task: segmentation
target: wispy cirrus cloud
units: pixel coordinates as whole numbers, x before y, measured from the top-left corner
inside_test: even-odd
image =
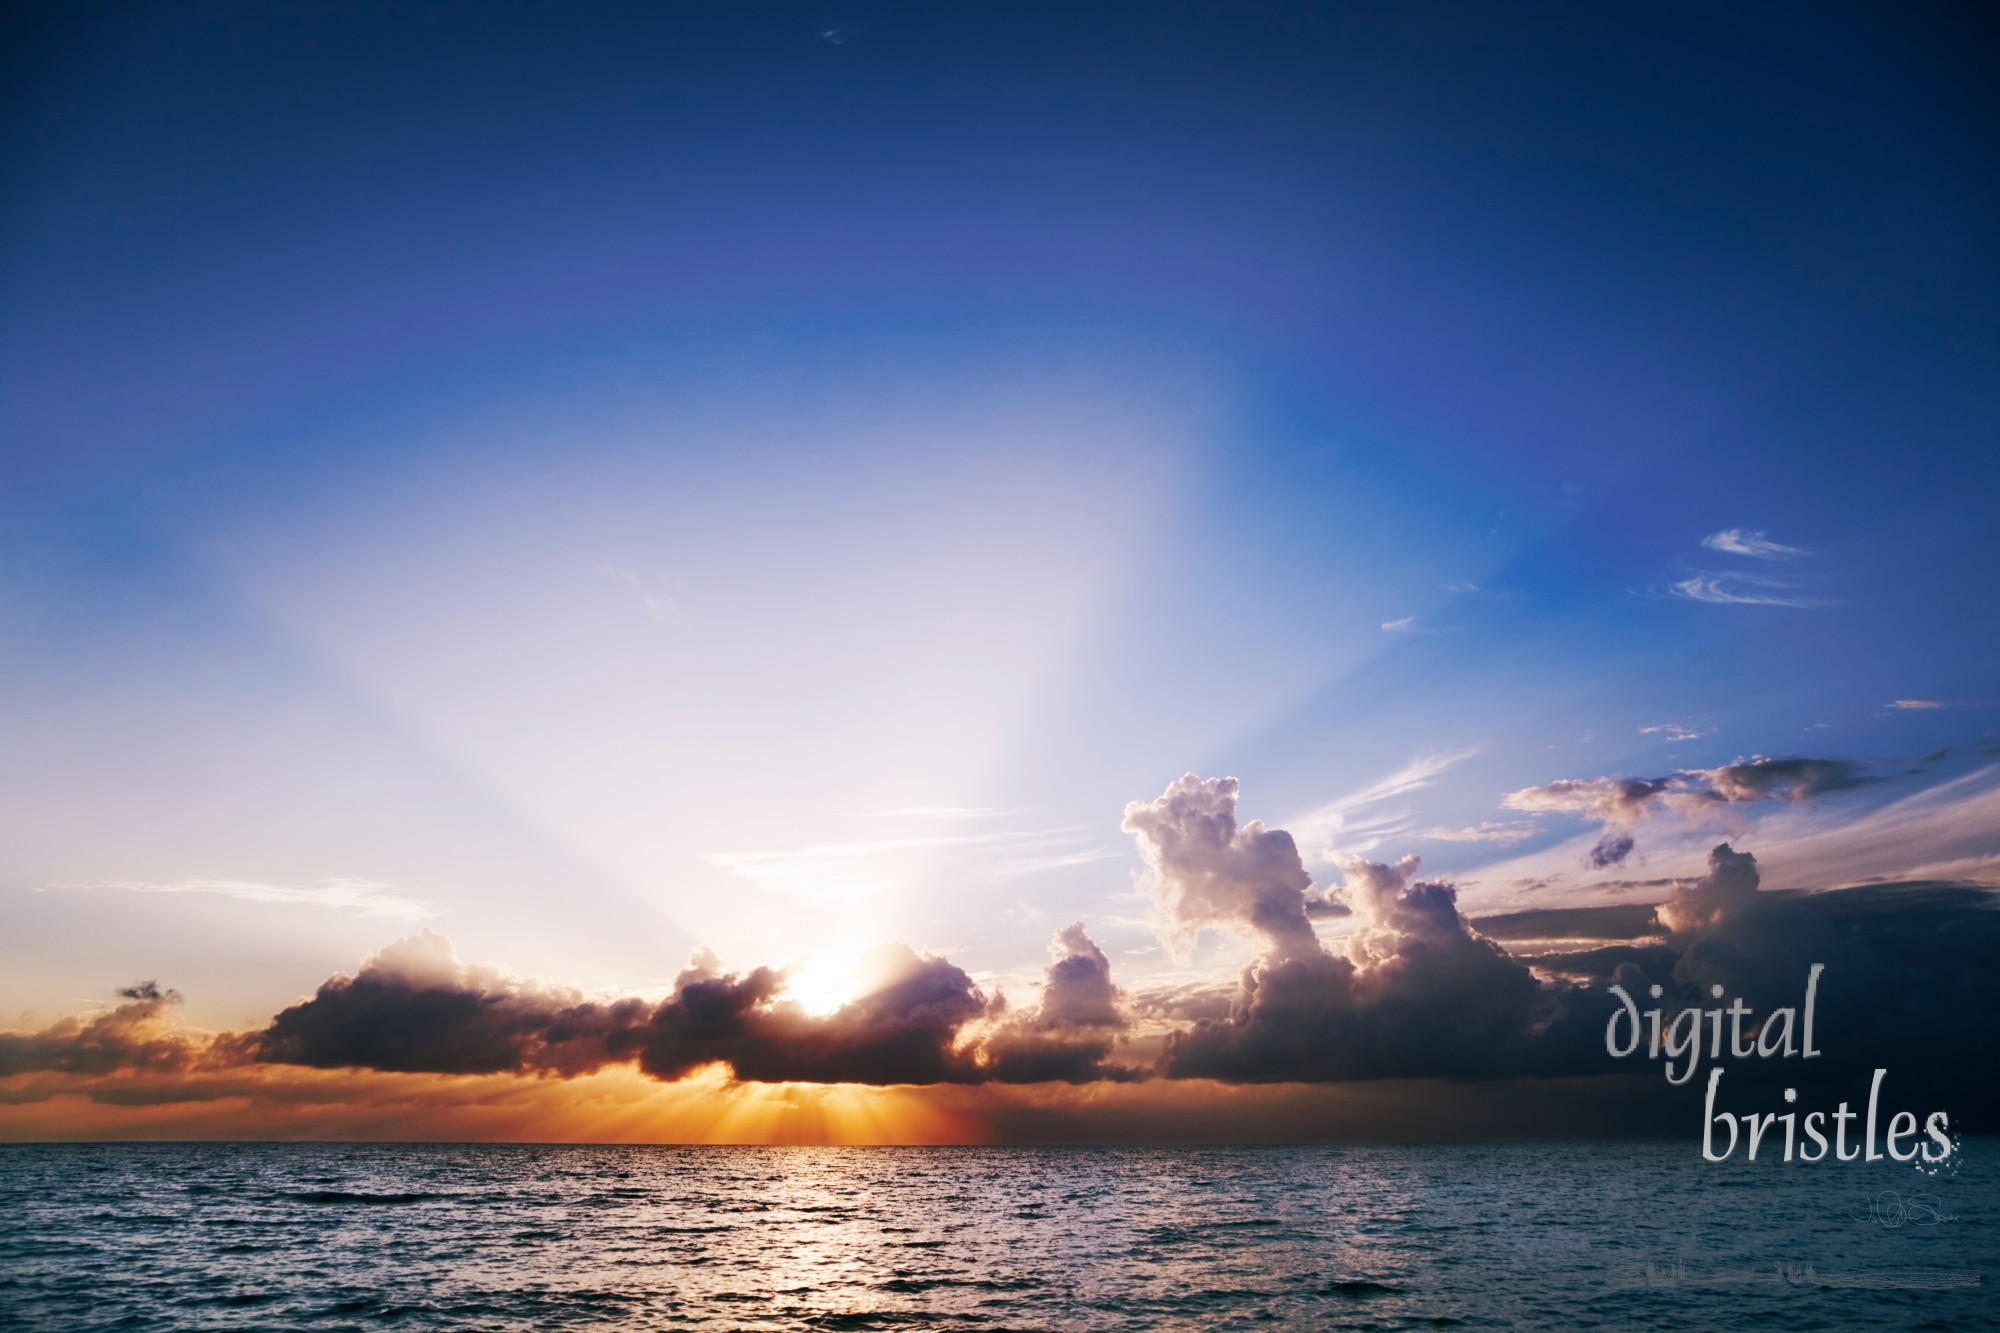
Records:
[[[1427,632],[1420,625],[1416,616],[1413,615],[1383,622],[1380,627],[1383,632],[1401,634],[1418,634]]]
[[[1308,859],[1330,863],[1375,849],[1388,839],[1413,831],[1415,814],[1405,809],[1383,808],[1386,803],[1431,786],[1450,768],[1477,753],[1476,749],[1456,753],[1420,756],[1393,772],[1360,789],[1337,798],[1286,822]]]
[[[1701,547],[1716,554],[1744,558],[1763,563],[1767,568],[1746,570],[1716,569],[1678,561],[1671,569],[1668,582],[1646,590],[1651,594],[1714,605],[1763,606],[1808,609],[1838,605],[1837,601],[1811,592],[1807,583],[1795,574],[1780,576],[1769,571],[1770,563],[1801,561],[1813,554],[1807,549],[1771,540],[1764,531],[1732,528],[1709,534],[1700,540]]]
[[[1445,827],[1433,828],[1416,836],[1427,840],[1466,843],[1493,843],[1505,846],[1511,846],[1539,835],[1544,831],[1541,826],[1532,823],[1487,821],[1476,825],[1453,828]]]
[[[1674,723],[1662,723],[1653,725],[1642,726],[1638,728],[1639,734],[1664,736],[1670,743],[1678,743],[1705,738],[1716,733],[1712,726],[1705,730]]]
[[[1978,710],[1995,707],[1992,701],[1968,700],[1950,700],[1927,698],[1904,698],[1890,701],[1887,706],[1889,710],[1908,711]]]
[[[392,921],[418,921],[438,916],[438,910],[428,901],[397,894],[387,882],[367,879],[335,877],[304,884],[283,884],[227,878],[187,878],[163,881],[116,880],[105,879],[56,883],[40,886],[38,891],[108,890],[152,894],[203,894],[265,904],[317,907]]]
[[[1807,549],[1770,540],[1765,531],[1734,528],[1719,531],[1702,538],[1701,546],[1722,553],[1761,559],[1778,560],[1796,559],[1811,554]]]
[[[1794,581],[1741,572],[1684,569],[1680,576],[1667,585],[1667,595],[1697,602],[1720,605],[1767,606],[1811,609],[1838,605],[1833,599],[1802,594]]]

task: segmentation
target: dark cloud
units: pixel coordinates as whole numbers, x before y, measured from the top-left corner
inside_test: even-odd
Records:
[[[1542,988],[1526,967],[1489,942],[1449,925],[1445,913],[1459,920],[1447,886],[1418,883],[1402,900],[1402,915],[1425,921],[1417,934],[1399,934],[1393,926],[1373,929],[1374,961],[1362,967],[1348,957],[1327,953],[1261,962],[1246,970],[1228,1019],[1202,1022],[1170,1038],[1161,1064],[1172,1077],[1258,1082],[1491,1075],[1515,1065],[1541,1008]]]
[[[981,1057],[990,1076],[998,1081],[1022,1083],[1056,1081],[1080,1083],[1105,1079],[1130,1080],[1141,1072],[1109,1061],[1110,1052],[1130,1025],[1122,996],[1111,980],[1109,960],[1087,935],[1080,921],[1058,931],[1051,945],[1051,963],[1038,1009],[1001,1024],[980,1043]]]
[[[733,974],[704,953],[677,977],[671,994],[657,1003],[637,998],[604,1001],[460,964],[444,939],[426,931],[372,957],[354,978],[333,977],[311,998],[282,1012],[259,1038],[259,1058],[272,1063],[471,1075],[507,1071],[572,1075],[631,1060],[654,1077],[674,1080],[706,1064],[725,1063],[744,1081],[924,1083],[974,1080],[980,1071],[954,1042],[962,1026],[988,1012],[989,1004],[962,970],[947,961],[891,945],[871,960],[878,982],[869,992],[829,1015],[813,1015],[783,995],[783,975],[768,966]]]
[[[1848,760],[1800,758],[1770,759],[1762,757],[1692,774],[1707,779],[1717,798],[1726,802],[1751,802],[1770,799],[1796,803],[1879,783],[1884,779],[1866,776],[1861,765]]]
[[[1630,834],[1617,834],[1606,832],[1593,848],[1587,859],[1590,868],[1603,869],[1620,864],[1630,855],[1635,845],[1635,840]]]
[[[1801,1004],[1805,980],[1813,964],[1825,965],[1818,996],[1819,1040],[1825,1056],[1810,1071],[1814,1081],[1865,1085],[1873,1068],[1891,1069],[1902,1095],[1946,1108],[1961,1127],[1991,1129],[2000,1117],[2000,1077],[1984,1054],[2000,1044],[2000,901],[1991,890],[1962,885],[1871,886],[1824,893],[1781,893],[1762,890],[1755,856],[1722,843],[1711,851],[1708,875],[1680,884],[1656,912],[1668,935],[1664,951],[1634,962],[1619,978],[1635,996],[1640,986],[1661,985],[1666,1010],[1715,1007],[1714,986],[1763,1012]],[[1802,1071],[1792,1062],[1756,1060],[1732,1064],[1731,1080],[1749,1088],[1797,1081]]]
[[[1627,940],[1660,933],[1652,904],[1639,903],[1569,908],[1547,908],[1473,918],[1472,925],[1484,936],[1498,940],[1589,939]]]
[[[642,1018],[644,1002],[596,1003],[580,994],[513,979],[497,969],[461,965],[447,940],[427,930],[391,945],[367,960],[355,977],[336,976],[321,985],[314,996],[282,1011],[256,1039],[259,1060],[321,1068],[362,1067],[386,1071],[473,1074],[509,1071],[569,1074],[584,1072],[616,1059],[611,1043]]]
[[[1078,923],[1058,933],[1041,1003],[1033,1010],[1009,1014],[999,997],[988,999],[954,963],[897,945],[885,946],[869,961],[870,989],[830,1014],[811,1014],[785,994],[783,972],[767,967],[732,973],[704,952],[680,974],[665,999],[604,1001],[459,963],[446,940],[429,932],[400,942],[367,961],[356,976],[331,978],[313,997],[283,1011],[257,1039],[257,1058],[272,1063],[447,1074],[532,1073],[570,1076],[629,1061],[653,1077],[672,1081],[712,1063],[726,1065],[739,1081],[917,1084],[1128,1078],[1132,1072],[1107,1061],[1126,1024],[1107,960]]]
[[[643,1071],[658,1078],[675,1079],[707,1063],[727,1063],[740,1080],[769,1082],[938,1083],[976,1081],[982,1076],[969,1053],[955,1048],[960,1028],[990,1011],[989,1003],[962,970],[944,959],[918,954],[902,946],[890,946],[873,960],[883,979],[876,988],[829,1015],[814,1015],[777,995],[780,977],[768,967],[737,976],[698,966],[680,975],[673,994],[613,1044],[618,1050],[635,1055]]]

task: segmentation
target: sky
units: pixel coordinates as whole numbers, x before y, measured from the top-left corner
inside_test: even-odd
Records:
[[[1903,927],[1946,918],[1993,946],[1984,888],[2000,884],[2000,195],[1988,23],[1963,8],[1364,4],[993,6],[884,4],[28,6],[9,12],[0,130],[0,1029],[0,1132],[1061,1138],[1141,1107],[1150,1132],[1285,1136],[1305,1125],[1397,1123],[1399,1080],[1490,1076],[1535,1115],[1548,1081],[1606,1072],[1515,1037],[1587,1026],[1617,965],[1687,987],[1725,936],[1751,989],[1775,985],[1785,931],[1864,939],[1853,976],[1944,972]],[[1621,956],[1537,949],[1519,914],[1627,905]],[[1289,1065],[1262,1042],[1258,1004],[1297,986],[1320,1043]],[[1489,1010],[1514,1028],[1390,1030],[1404,988],[1438,1011]],[[691,1015],[725,994],[736,1037],[690,1036]],[[2000,986],[1995,947],[1965,974]]]

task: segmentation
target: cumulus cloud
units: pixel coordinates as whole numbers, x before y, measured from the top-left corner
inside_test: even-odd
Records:
[[[1261,954],[1243,973],[1227,1017],[1203,1019],[1168,1038],[1160,1069],[1173,1077],[1268,1081],[1415,1076],[1489,1068],[1528,1035],[1541,990],[1527,968],[1475,933],[1457,910],[1452,887],[1417,880],[1415,856],[1390,865],[1354,857],[1343,863],[1340,900],[1349,910],[1353,928],[1338,951],[1329,950],[1312,930],[1308,904],[1316,898],[1290,835],[1257,822],[1237,825],[1238,784],[1234,778],[1202,779],[1189,773],[1154,801],[1128,805],[1124,827],[1136,838],[1149,869],[1147,888],[1161,910],[1167,942],[1181,948],[1204,928],[1228,931],[1258,940]]]
[[[1451,886],[1417,880],[1418,858],[1406,857],[1392,865],[1357,858],[1343,866],[1343,892],[1353,912],[1354,929],[1340,948],[1266,954],[1244,971],[1229,1016],[1198,1022],[1169,1038],[1161,1066],[1169,1076],[1251,1082],[1475,1076],[1514,1067],[1545,1010],[1543,989],[1526,967],[1474,931],[1458,910]]]
[[[1727,529],[1705,536],[1700,543],[1705,548],[1722,553],[1768,560],[1794,559],[1811,554],[1805,549],[1772,541],[1763,530]]]
[[[1108,1061],[1114,1045],[1130,1024],[1123,996],[1112,980],[1110,962],[1078,921],[1056,932],[1051,944],[1051,959],[1038,1008],[1000,1021],[979,1043],[980,1058],[992,1078],[1015,1083],[1059,1081],[1077,1083],[1106,1079],[1129,1080],[1140,1072]]]
[[[1148,868],[1146,886],[1166,923],[1166,942],[1180,955],[1202,929],[1213,927],[1245,933],[1261,939],[1270,955],[1279,958],[1313,954],[1319,947],[1306,908],[1312,884],[1290,832],[1268,829],[1258,820],[1239,828],[1236,819],[1238,783],[1234,777],[1202,779],[1189,772],[1152,802],[1132,802],[1126,807],[1122,827],[1134,836]]]

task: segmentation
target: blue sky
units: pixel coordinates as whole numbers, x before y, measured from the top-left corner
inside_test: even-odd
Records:
[[[0,860],[0,1013],[58,1014],[156,973],[216,1025],[261,1013],[418,924],[450,934],[462,954],[593,987],[662,984],[698,944],[742,965],[895,939],[949,953],[980,977],[1033,977],[1052,928],[1082,917],[1129,977],[1233,967],[1241,946],[1213,937],[1184,965],[1160,950],[1120,814],[1187,771],[1240,778],[1244,813],[1295,831],[1317,883],[1339,883],[1338,854],[1419,855],[1473,906],[1590,900],[1693,869],[1717,832],[1769,854],[1767,881],[1812,888],[1942,864],[1992,879],[2000,471],[1992,102],[1963,14],[1706,8],[801,6],[664,9],[181,6],[116,17],[51,9],[16,20],[0,235],[0,728],[8,738]],[[1874,782],[1687,825],[1648,812],[1630,860],[1592,872],[1593,819],[1502,804],[1558,780],[1700,772],[1759,756],[1849,761]]]

